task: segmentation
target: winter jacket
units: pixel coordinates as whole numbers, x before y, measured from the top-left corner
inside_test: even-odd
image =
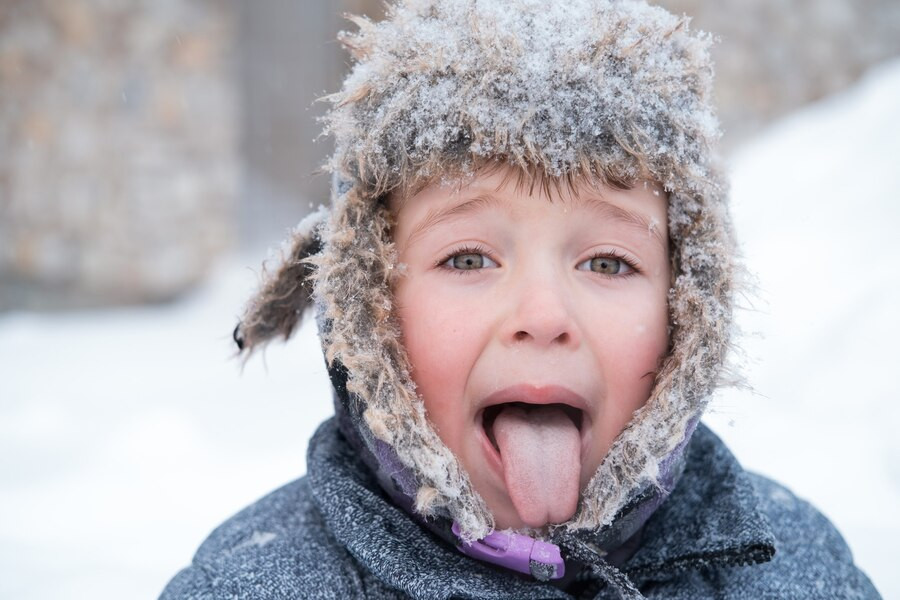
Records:
[[[345,598],[483,598],[496,599],[581,598],[618,598],[619,591],[589,577],[579,577],[566,591],[470,558],[416,523],[408,513],[394,505],[339,431],[333,419],[321,426],[309,444],[307,475],[266,496],[216,529],[198,550],[192,565],[179,573],[162,593],[161,600]],[[628,578],[646,598],[685,599],[874,599],[880,596],[864,573],[854,566],[850,550],[833,525],[813,507],[770,479],[744,471],[723,443],[701,423],[687,448],[685,470],[676,488],[644,526],[637,549],[617,570],[607,564],[599,565]]]

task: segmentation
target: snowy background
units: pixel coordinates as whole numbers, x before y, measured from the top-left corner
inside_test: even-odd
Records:
[[[242,367],[234,358],[229,333],[257,280],[258,256],[231,256],[202,289],[186,299],[163,307],[43,314],[20,312],[0,315],[0,545],[0,597],[22,599],[155,598],[175,571],[188,564],[195,549],[213,527],[248,503],[304,473],[306,440],[331,410],[328,382],[313,330],[306,325],[289,345],[277,344]],[[755,391],[720,393],[706,421],[723,436],[745,466],[778,479],[821,509],[842,530],[857,560],[886,598],[900,598],[900,574],[896,567],[900,534],[900,389],[895,373],[900,337],[900,110],[900,60],[875,68],[852,89],[781,120],[743,146],[732,159],[734,215],[748,266],[757,274],[758,294],[746,300],[741,322],[749,333],[747,373]]]

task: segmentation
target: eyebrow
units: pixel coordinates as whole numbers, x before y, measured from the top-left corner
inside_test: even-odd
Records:
[[[466,201],[455,206],[439,210],[434,210],[428,213],[425,219],[415,227],[408,237],[408,244],[412,244],[414,239],[428,230],[446,221],[500,205],[502,201],[497,197],[490,194],[482,194],[474,197]]]
[[[646,233],[655,239],[666,250],[666,243],[660,231],[660,223],[641,214],[630,211],[615,205],[595,195],[588,194],[583,196],[577,196],[575,200],[576,206],[588,208],[598,213],[603,217],[613,221],[617,221]],[[415,238],[441,223],[503,204],[500,198],[491,194],[481,194],[452,207],[431,211],[422,222],[418,224],[408,237],[408,243],[411,244]]]
[[[589,193],[585,196],[577,196],[576,205],[589,208],[599,213],[605,218],[623,223],[647,234],[652,237],[666,250],[666,242],[660,230],[660,223],[654,218],[648,219],[645,215],[624,209]]]

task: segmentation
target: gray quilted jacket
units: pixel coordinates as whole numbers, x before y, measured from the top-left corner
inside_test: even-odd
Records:
[[[216,529],[198,550],[192,565],[179,573],[162,593],[161,600],[345,598],[483,598],[487,599],[616,598],[625,594],[609,577],[595,579],[589,564],[565,590],[468,558],[415,522],[408,514],[391,503],[331,420],[322,425],[309,444],[308,475],[266,496]],[[690,442],[685,471],[674,492],[643,527],[637,549],[617,567],[600,565],[647,598],[684,599],[875,599],[880,597],[868,578],[855,566],[849,549],[832,524],[811,506],[774,482],[743,470],[724,444],[702,424]]]

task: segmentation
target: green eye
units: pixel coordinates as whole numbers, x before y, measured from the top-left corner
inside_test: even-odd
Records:
[[[473,271],[498,267],[499,265],[487,255],[486,251],[476,247],[470,248],[463,248],[447,256],[438,264],[447,269],[458,272]]]
[[[583,262],[578,265],[578,269],[587,271],[588,270],[599,274],[608,275],[626,275],[630,273],[634,270],[625,260],[607,255],[605,256],[596,256]]]
[[[449,259],[448,262],[452,268],[462,270],[480,269],[484,267],[485,257],[480,254],[469,253],[465,254],[459,254]]]
[[[590,260],[590,269],[595,272],[611,275],[618,274],[623,270],[623,262],[617,259],[608,257],[597,257]]]

